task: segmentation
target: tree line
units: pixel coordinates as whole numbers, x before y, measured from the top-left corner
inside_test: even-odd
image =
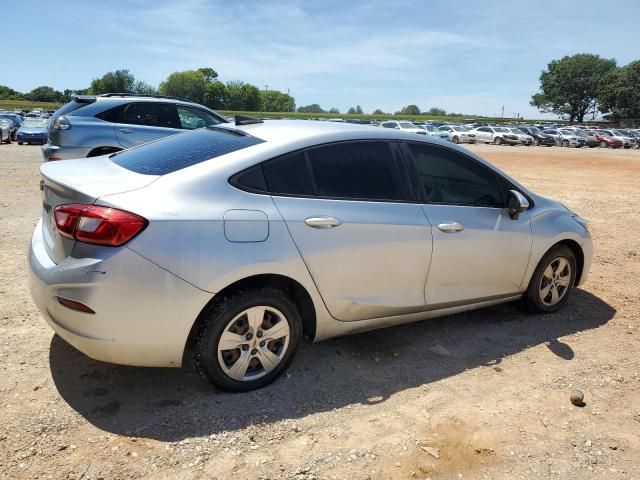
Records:
[[[179,71],[171,74],[157,88],[137,78],[128,70],[124,69],[108,72],[101,77],[93,79],[89,87],[82,89],[66,89],[61,91],[48,86],[40,86],[26,93],[16,91],[6,86],[0,85],[0,99],[63,103],[70,101],[75,95],[95,95],[106,93],[156,94],[186,98],[217,110],[244,111],[322,113],[341,114],[340,110],[335,107],[325,110],[318,104],[307,105],[296,108],[295,99],[288,94],[276,90],[260,89],[253,85],[240,81],[232,81],[222,82],[214,68],[205,67],[194,70]],[[409,105],[396,112],[403,115],[462,116],[461,114],[448,114],[444,109],[436,108],[423,112],[415,105]],[[346,114],[364,114],[362,107],[358,105],[348,109]],[[389,115],[377,108],[372,114]]]
[[[577,54],[551,61],[540,76],[540,91],[532,96],[530,104],[543,112],[555,114],[572,122],[582,122],[589,114],[595,117],[597,111],[609,115],[615,119],[624,118],[640,118],[640,59],[619,67],[615,59],[608,59],[592,54]]]

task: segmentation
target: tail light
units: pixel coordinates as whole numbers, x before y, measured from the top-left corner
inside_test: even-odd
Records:
[[[53,127],[54,130],[67,130],[71,128],[71,124],[68,119],[64,116],[59,116],[54,120]]]
[[[82,204],[67,204],[55,207],[54,214],[56,225],[61,235],[86,243],[98,245],[112,246],[117,247],[125,244],[141,232],[149,224],[146,219],[132,213],[108,207]]]

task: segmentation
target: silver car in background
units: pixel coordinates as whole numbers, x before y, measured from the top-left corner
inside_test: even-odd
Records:
[[[153,95],[140,95],[121,93],[112,93],[93,96],[78,96],[55,112],[48,121],[48,142],[42,146],[42,152],[46,161],[83,158],[104,155],[162,138],[184,131],[222,123],[227,121],[215,112],[203,106],[185,99]],[[41,113],[34,113],[38,118]]]
[[[127,365],[177,367],[190,358],[200,374],[219,388],[240,392],[264,386],[280,375],[290,363],[304,334],[316,341],[347,334],[431,318],[521,299],[535,312],[554,312],[567,302],[572,289],[586,280],[592,257],[592,243],[586,221],[557,202],[535,194],[479,156],[449,142],[402,131],[340,123],[304,121],[241,120],[234,125],[207,127],[106,156],[77,161],[48,162],[41,166],[42,216],[34,231],[29,253],[31,294],[47,322],[65,340],[94,359]]]

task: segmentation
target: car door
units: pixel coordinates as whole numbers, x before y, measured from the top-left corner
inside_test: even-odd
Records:
[[[396,145],[385,141],[350,141],[319,146],[272,160],[262,164],[269,191],[331,315],[341,321],[352,321],[418,312],[424,309],[424,287],[430,262],[432,243],[430,226],[419,204],[409,202],[408,178]]]
[[[529,214],[525,212],[513,221],[506,211],[507,181],[487,166],[476,160],[450,148],[422,143],[408,143],[403,146],[403,150],[411,160],[415,187],[422,199],[422,208],[432,227],[433,251],[425,292],[427,306],[432,307],[463,304],[509,296],[519,292],[529,260],[532,243],[532,235]]]
[[[178,133],[181,126],[175,104],[171,103],[151,102],[134,102],[125,106],[119,114],[115,128],[118,143],[125,148],[132,147]]]

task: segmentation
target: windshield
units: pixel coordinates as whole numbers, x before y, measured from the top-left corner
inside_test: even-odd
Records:
[[[398,123],[401,128],[407,129],[411,128],[415,128],[417,127],[413,124],[409,122],[400,122]]]
[[[500,127],[496,128],[494,128],[494,131],[500,133],[508,133],[509,131],[508,129]]]
[[[465,126],[454,126],[456,127],[452,127],[454,131],[461,132],[467,132],[472,130]]]
[[[33,128],[45,128],[46,126],[46,120],[28,118],[28,119],[23,120],[22,127]]]
[[[525,133],[517,128],[511,128],[510,131],[515,134],[524,135],[525,135]]]
[[[427,125],[423,126],[424,129],[430,132],[438,132],[439,130],[435,127],[432,125]]]
[[[626,134],[618,130],[614,130],[614,133],[619,136],[626,136]]]

